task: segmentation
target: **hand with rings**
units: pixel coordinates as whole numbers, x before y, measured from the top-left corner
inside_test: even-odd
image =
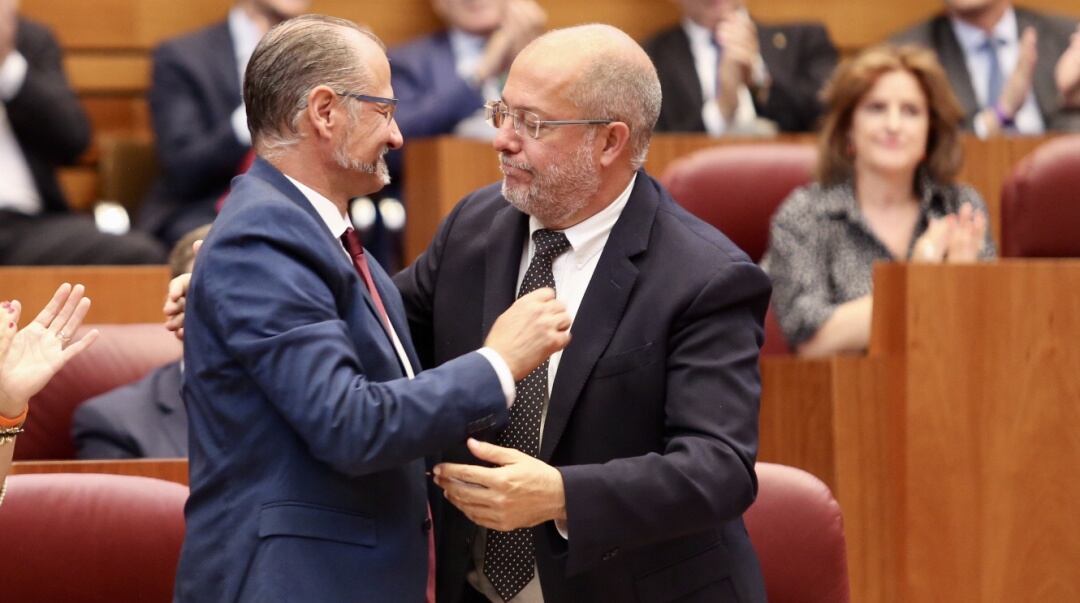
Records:
[[[56,291],[50,301],[31,323],[21,329],[17,329],[22,307],[18,301],[0,303],[0,416],[15,417],[22,413],[31,397],[41,390],[48,381],[72,358],[93,343],[99,334],[95,329],[86,334],[78,341],[71,343],[74,334],[81,324],[90,307],[90,299],[84,296],[84,286],[64,283]]]

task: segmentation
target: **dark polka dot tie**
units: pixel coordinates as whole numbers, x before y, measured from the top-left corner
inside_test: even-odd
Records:
[[[525,528],[507,532],[489,530],[484,554],[483,567],[484,574],[504,601],[508,601],[522,590],[533,578],[535,567],[535,555],[532,529]],[[500,446],[512,447],[535,457],[539,454],[540,430],[543,410],[548,397],[548,361],[546,360],[516,384],[515,402],[511,408],[509,425],[500,435],[497,441]],[[518,293],[518,298],[541,287],[555,287],[552,265],[554,259],[571,247],[563,232],[541,229],[534,232],[535,252],[525,274]]]

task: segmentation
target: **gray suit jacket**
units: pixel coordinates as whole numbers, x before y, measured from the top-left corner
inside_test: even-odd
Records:
[[[188,452],[188,439],[187,416],[180,393],[181,379],[180,362],[177,360],[156,369],[140,380],[105,393],[87,401],[76,409],[73,419],[73,431],[78,459],[164,458],[171,457],[186,457]]]
[[[1038,37],[1037,51],[1039,56],[1034,75],[1033,88],[1038,106],[1047,130],[1080,130],[1080,110],[1062,108],[1054,79],[1054,68],[1059,58],[1069,45],[1070,37],[1077,25],[1075,20],[1041,13],[1015,6],[1019,30],[1023,31],[1028,27],[1034,27]],[[979,108],[962,49],[953,31],[947,14],[942,13],[893,37],[892,43],[912,43],[925,46],[935,51],[947,74],[957,97],[965,111],[965,124],[969,129]]]

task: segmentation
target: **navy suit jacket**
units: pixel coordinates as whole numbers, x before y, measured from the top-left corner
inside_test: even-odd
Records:
[[[140,209],[139,222],[142,229],[158,233],[170,222],[194,211],[212,216],[213,205],[226,191],[249,149],[237,140],[229,118],[242,101],[241,90],[233,44],[227,22],[222,22],[161,44],[153,53],[152,81],[148,96],[160,174]]]
[[[186,457],[188,452],[188,433],[187,414],[181,398],[181,364],[178,360],[155,369],[138,381],[125,385],[86,401],[75,410],[72,424],[78,459],[105,459]]]
[[[27,74],[22,86],[14,98],[3,103],[16,140],[27,162],[43,203],[44,210],[48,212],[67,211],[67,205],[56,176],[56,166],[74,163],[90,143],[91,131],[89,122],[76,94],[69,85],[62,66],[62,50],[48,28],[20,17],[17,24],[16,48],[28,62]]]
[[[366,288],[344,250],[302,194],[275,168],[259,158],[245,176],[240,176],[201,251],[191,282],[186,316],[184,394],[190,421],[190,497],[186,506],[186,533],[176,583],[177,601],[309,601],[422,602],[426,583],[428,530],[423,457],[463,441],[473,432],[506,420],[506,400],[491,364],[475,351],[407,380]],[[377,262],[371,262],[374,281],[409,357],[418,367],[399,293]]]
[[[1076,28],[1076,20],[1044,14],[1020,7],[1015,7],[1018,28],[1021,33],[1028,27],[1034,28],[1037,34],[1037,50],[1038,58],[1033,77],[1032,88],[1036,98],[1036,102],[1047,130],[1080,130],[1080,109],[1062,108],[1054,75],[1055,67],[1059,59],[1069,45],[1071,36]],[[945,70],[954,91],[964,110],[966,127],[972,128],[975,116],[980,110],[963,50],[956,37],[947,14],[942,13],[926,21],[917,24],[895,36],[892,41],[899,44],[906,43],[918,44],[934,51]]]
[[[760,385],[758,358],[770,288],[768,277],[722,234],[676,205],[661,186],[641,170],[626,207],[611,232],[579,308],[553,384],[539,457],[563,472],[570,540],[562,539],[551,521],[534,528],[540,580],[546,601],[741,602],[765,600],[761,574],[741,517],[756,495],[755,463]],[[404,297],[416,344],[424,360],[440,364],[478,344],[499,314],[513,302],[522,249],[528,234],[528,217],[508,204],[495,184],[467,196],[444,221],[429,249],[395,279]],[[447,502],[435,506],[439,601],[457,603],[464,592],[475,525]],[[475,462],[467,449],[459,445],[444,455],[444,461]]]
[[[814,130],[822,108],[818,95],[837,64],[838,54],[823,25],[816,23],[793,23],[774,25],[758,23],[757,28],[761,55],[772,79],[768,97],[763,101],[755,97],[755,109],[759,116],[776,122],[780,130],[786,132],[802,132]],[[658,34],[643,45],[657,68],[663,92],[662,105],[656,131],[706,132],[701,112],[704,101],[688,38],[680,24]]]

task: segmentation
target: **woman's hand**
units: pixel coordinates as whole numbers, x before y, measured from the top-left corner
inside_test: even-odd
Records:
[[[947,263],[972,263],[976,261],[985,239],[987,220],[983,212],[975,210],[970,203],[964,203],[959,211],[952,234],[949,241],[946,259]]]
[[[0,317],[4,322],[0,327],[0,416],[16,417],[24,411],[30,398],[41,390],[49,380],[72,358],[93,343],[99,333],[94,329],[77,342],[71,342],[71,338],[82,322],[90,306],[90,299],[84,297],[84,286],[64,283],[57,290],[51,300],[32,322],[21,330],[15,331],[21,312],[21,305],[16,301],[0,305]]]
[[[947,252],[956,221],[956,216],[952,214],[939,218],[931,218],[927,229],[919,238],[913,247],[911,261],[929,263],[939,263],[943,261]]]

